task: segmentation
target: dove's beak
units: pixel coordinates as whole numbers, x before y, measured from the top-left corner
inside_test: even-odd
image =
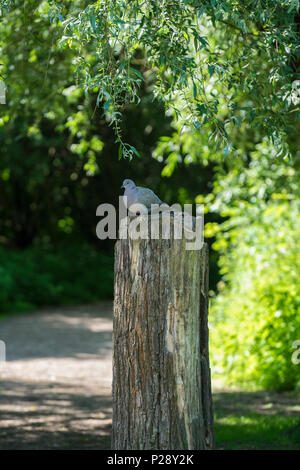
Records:
[[[121,187],[122,190],[124,188],[125,190],[125,186],[123,184]]]

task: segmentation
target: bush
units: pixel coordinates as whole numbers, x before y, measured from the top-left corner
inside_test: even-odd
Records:
[[[221,370],[229,383],[251,385],[275,390],[291,389],[300,385],[300,366],[292,363],[292,343],[300,338],[300,201],[278,200],[274,196],[268,203],[244,208],[244,219],[249,222],[244,224],[242,220],[230,232],[230,241],[221,259],[221,267],[227,283],[223,285],[218,296],[213,300],[211,316],[213,320],[211,336],[213,363],[217,370]],[[218,243],[222,241],[222,235],[218,235]]]
[[[0,247],[0,312],[25,310],[44,305],[51,305],[66,304],[95,301],[101,299],[113,297],[113,257],[97,251],[91,246],[84,243],[69,245],[63,245],[58,249],[53,249],[36,246],[20,251]]]

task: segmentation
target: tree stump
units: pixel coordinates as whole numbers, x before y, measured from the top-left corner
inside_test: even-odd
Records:
[[[113,344],[113,414],[112,449],[121,450],[160,449],[173,450],[194,449],[212,449],[214,445],[213,421],[208,341],[208,250],[205,243],[201,250],[186,251],[185,239],[179,240],[173,239],[165,240],[160,238],[156,240],[117,240],[115,248],[115,278]]]

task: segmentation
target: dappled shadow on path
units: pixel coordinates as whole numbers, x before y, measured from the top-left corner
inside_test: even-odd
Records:
[[[0,337],[5,340],[7,348],[7,362],[0,365],[0,449],[110,449],[112,402],[111,396],[112,342],[112,302],[104,302],[97,305],[49,309],[29,314],[9,317],[0,322]]]
[[[256,413],[266,415],[300,416],[300,395],[293,392],[279,392],[257,391],[218,391],[213,394],[215,408],[221,412],[224,416],[232,414],[243,416],[246,413]]]
[[[45,383],[41,384],[33,383],[22,383],[15,381],[7,381],[2,386],[0,398],[1,419],[0,442],[0,449],[110,449],[111,417],[111,395],[82,395],[80,390],[75,390],[73,385],[69,387],[64,383]]]

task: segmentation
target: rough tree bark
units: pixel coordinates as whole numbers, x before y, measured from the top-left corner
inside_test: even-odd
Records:
[[[115,286],[113,342],[113,414],[112,449],[178,449],[212,449],[214,445],[213,421],[208,344],[208,252],[206,244],[201,250],[190,251],[185,249],[185,240],[133,240],[118,240],[115,247]]]

